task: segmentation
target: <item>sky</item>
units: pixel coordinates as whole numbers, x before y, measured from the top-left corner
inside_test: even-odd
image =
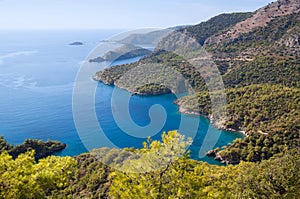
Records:
[[[170,27],[180,25],[192,25],[207,20],[215,15],[223,13],[253,11],[273,1],[271,0],[0,0],[0,30],[23,29],[123,29],[146,28],[159,28]]]

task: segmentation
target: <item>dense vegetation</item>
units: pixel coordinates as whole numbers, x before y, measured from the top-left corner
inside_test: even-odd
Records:
[[[69,182],[68,186],[61,190],[57,190],[56,192],[52,192],[52,197],[55,198],[108,198],[108,190],[111,185],[111,181],[109,176],[112,171],[111,169],[100,161],[94,156],[90,154],[83,154],[74,158],[75,163],[76,162],[75,172],[72,178],[69,178]]]
[[[70,157],[66,157],[62,158],[53,156],[42,159],[37,163],[35,162],[34,153],[33,151],[26,152],[25,154],[20,154],[15,160],[10,156],[6,150],[0,154],[0,198],[13,198],[17,199],[26,198],[45,198],[51,194],[56,191],[62,190],[68,186],[70,180],[74,174],[75,170],[76,161]]]
[[[300,147],[300,117],[299,113],[300,109],[299,105],[300,101],[300,90],[297,88],[290,88],[277,85],[272,85],[264,84],[262,85],[254,85],[227,90],[227,116],[225,124],[219,128],[239,130],[245,131],[249,136],[243,140],[236,140],[233,144],[223,151],[219,152],[221,160],[231,163],[237,163],[242,160],[254,162],[269,158],[276,154],[286,150]],[[210,96],[208,92],[202,92],[195,95],[186,97],[176,101],[185,112],[196,112],[207,116],[211,114],[211,107]]]
[[[264,83],[275,84],[280,84],[285,86],[294,87],[300,88],[300,81],[299,83],[300,75],[300,65],[295,61],[286,60],[276,61],[272,58],[267,58],[261,57],[254,60],[255,61],[242,63],[241,66],[229,72],[223,76],[224,83],[229,87],[241,86],[245,86],[253,84],[260,84]]]
[[[27,139],[20,145],[15,146],[8,144],[4,138],[0,136],[0,153],[4,151],[7,151],[14,159],[18,157],[18,155],[26,152],[31,150],[35,150],[36,152],[34,155],[35,159],[38,160],[45,157],[52,155],[56,152],[58,152],[66,148],[66,144],[63,144],[57,141],[48,141],[44,142],[40,140],[37,140]]]
[[[300,192],[300,167],[300,155],[298,150],[292,150],[269,160],[265,160],[260,163],[251,163],[243,162],[235,166],[217,166],[189,159],[184,149],[190,144],[190,141],[174,131],[163,135],[162,141],[146,141],[143,149],[125,149],[125,151],[105,149],[107,158],[117,162],[122,162],[122,170],[111,168],[102,163],[97,155],[84,154],[74,158],[68,157],[48,157],[35,163],[33,151],[20,155],[14,160],[5,150],[0,156],[0,198],[7,198],[123,198],[221,198],[260,198],[264,199],[283,198],[297,198]],[[138,156],[134,158],[124,158],[129,151],[134,151]],[[137,173],[123,171],[141,171],[146,169],[146,171]]]
[[[187,159],[180,159],[168,166],[165,170],[161,170],[148,173],[136,174],[125,174],[116,172],[112,175],[114,179],[109,193],[114,198],[218,198],[222,199],[229,198],[263,198],[267,199],[276,198],[297,198],[299,193],[299,169],[296,164],[299,164],[299,154],[289,155],[289,154],[276,159],[272,159],[258,164],[244,162],[237,166],[231,166],[223,167],[210,165],[206,163],[198,162]]]
[[[279,129],[279,126],[282,126],[281,130],[286,129],[288,124],[297,127],[297,119],[299,119],[299,113],[300,91],[298,88],[291,88],[278,85],[260,84],[262,85],[254,85],[231,89],[227,89],[226,94],[227,92],[227,118],[226,127],[238,130],[243,130],[250,133],[260,130],[267,133],[271,133],[273,129]],[[211,112],[210,94],[207,92],[200,92],[192,96],[183,97],[175,102],[188,112],[196,112],[202,115],[208,116]],[[278,123],[279,120],[284,120],[283,124]]]
[[[174,93],[182,93],[187,91],[191,87],[195,90],[201,91],[206,90],[205,83],[199,72],[190,64],[184,61],[182,57],[173,53],[162,51],[152,53],[151,55],[145,57],[138,62],[134,63],[111,67],[97,73],[94,77],[95,80],[101,81],[106,84],[113,85],[123,88],[133,93],[136,93],[142,95],[149,95],[170,93],[170,89]]]

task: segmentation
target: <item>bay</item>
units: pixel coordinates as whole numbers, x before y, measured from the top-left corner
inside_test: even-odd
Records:
[[[98,30],[48,31],[4,31],[0,33],[0,133],[11,143],[20,145],[26,138],[48,140],[46,139],[57,140],[67,144],[67,148],[58,154],[64,156],[68,155],[73,156],[87,151],[78,133],[74,122],[72,110],[72,93],[75,79],[82,63],[93,49],[102,41],[121,31],[119,30]],[[131,96],[129,107],[131,118],[138,126],[147,126],[150,122],[149,111],[153,105],[159,105],[164,108],[167,117],[165,123],[152,139],[160,139],[161,132],[178,129],[182,119],[190,122],[199,122],[199,127],[196,132],[184,132],[195,136],[193,144],[190,149],[192,158],[199,159],[215,164],[220,164],[211,158],[199,156],[199,150],[207,133],[210,124],[206,118],[178,114],[178,107],[173,103],[177,96],[169,95],[147,97],[139,96]],[[98,121],[107,137],[118,147],[133,147],[140,148],[145,139],[129,136],[118,126],[112,113],[111,96],[117,88],[99,83],[95,95],[95,105]],[[209,132],[220,136],[214,147],[220,147],[228,144],[237,138],[244,137],[241,134],[213,129]],[[75,46],[68,45],[76,41],[82,41],[85,45]],[[136,61],[137,59],[118,61],[114,65]],[[121,95],[129,95],[126,91],[118,90]]]

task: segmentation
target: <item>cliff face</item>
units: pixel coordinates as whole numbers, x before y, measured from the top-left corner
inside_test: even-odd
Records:
[[[291,29],[287,31],[287,32],[277,43],[282,46],[285,46],[291,48],[300,48],[300,27],[295,27]]]
[[[276,18],[288,15],[294,13],[298,13],[300,10],[300,0],[279,0],[264,7],[257,10],[252,16],[247,19],[243,21],[238,23],[231,28],[221,33],[216,34],[210,37],[205,41],[205,45],[212,45],[225,44],[230,42],[237,38],[241,35],[252,31],[257,28],[267,26],[269,22]]]

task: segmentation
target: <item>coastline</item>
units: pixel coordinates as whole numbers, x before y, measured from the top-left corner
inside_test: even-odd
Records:
[[[174,104],[176,104],[178,106],[178,110],[181,114],[194,115],[206,117],[209,120],[210,124],[213,124],[215,128],[220,129],[218,130],[223,130],[231,132],[239,133],[247,137],[249,136],[245,131],[229,128],[222,124],[226,121],[221,122],[221,124],[217,124],[214,120],[212,115],[208,115],[202,114],[198,112],[189,111],[183,108],[182,106],[183,105],[177,102],[179,101],[175,101]],[[215,148],[206,152],[206,156],[211,157],[218,161],[222,164],[227,164],[225,165],[232,164],[237,164],[238,162],[227,159],[223,157],[222,156],[222,155],[218,152],[223,151],[218,148]]]
[[[167,94],[173,93],[172,90],[168,91],[151,92],[145,92],[133,91],[128,88],[125,87],[118,84],[114,81],[113,80],[111,81],[103,80],[101,77],[101,72],[97,75],[93,76],[93,80],[98,81],[96,82],[101,82],[106,85],[111,86],[115,86],[119,88],[120,89],[126,90],[127,92],[131,93],[131,95],[149,96],[155,96]]]
[[[118,85],[120,84],[114,83],[110,85],[115,86],[119,88],[120,89],[126,90],[127,92],[131,93],[132,97],[133,95],[148,96],[156,96],[161,95],[174,93],[170,90],[171,91],[166,91],[150,92],[152,91],[148,92],[145,92],[133,91],[125,87]]]
[[[222,124],[217,124],[214,120],[212,115],[207,115],[199,113],[200,112],[190,111],[188,110],[183,108],[181,104],[176,100],[173,103],[178,107],[178,111],[180,114],[193,115],[206,117],[210,122],[210,123],[214,125],[214,127],[220,130],[231,131],[229,132],[240,133],[246,137],[250,136],[244,131],[239,129],[235,129],[226,127]],[[117,88],[125,90],[130,93],[131,93],[131,95],[150,96],[154,96],[166,94],[170,94],[168,93],[163,92],[159,93],[143,93],[129,90],[128,88],[123,87],[119,85],[114,82],[110,82],[100,79],[102,78],[96,78],[94,75],[93,79],[96,81],[104,83],[106,85],[119,87]]]
[[[193,111],[190,111],[182,107],[182,106],[177,100],[173,102],[178,106],[178,112],[182,114],[191,115],[202,116],[207,118],[210,122],[210,123],[214,125],[217,129],[222,130],[238,133],[240,133],[246,137],[250,136],[244,131],[239,129],[235,129],[226,127],[225,126],[221,124],[217,124],[214,120],[212,115],[201,114],[201,113]]]

